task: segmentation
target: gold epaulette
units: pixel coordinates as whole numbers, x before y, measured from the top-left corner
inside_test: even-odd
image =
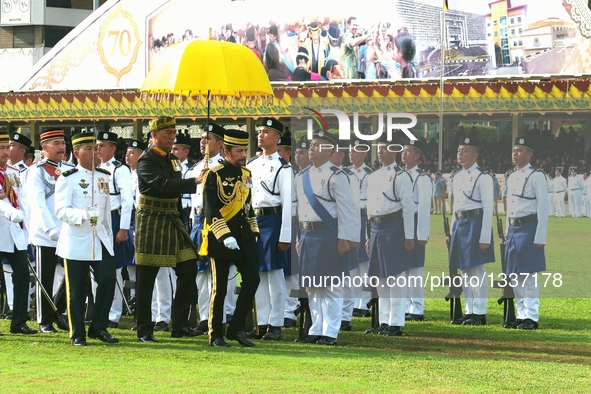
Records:
[[[224,167],[224,165],[220,163],[219,163],[214,166],[210,168],[209,167],[209,171],[216,172],[220,170],[220,169]]]

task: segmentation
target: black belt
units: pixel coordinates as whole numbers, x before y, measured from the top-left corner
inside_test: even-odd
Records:
[[[526,216],[518,218],[509,218],[509,224],[512,226],[519,226],[531,223],[537,221],[537,214],[531,214]]]
[[[398,211],[391,213],[383,215],[377,215],[369,217],[369,220],[374,223],[379,224],[383,224],[391,222],[402,218],[402,210],[398,210]]]
[[[462,211],[456,211],[455,214],[456,219],[463,219],[475,216],[481,215],[483,214],[483,210],[482,208],[479,208],[470,210]]]
[[[194,212],[196,216],[204,216],[204,209],[202,208],[196,208],[198,207],[194,208]]]
[[[300,229],[305,230],[311,230],[328,228],[328,226],[323,222],[313,222],[307,221],[309,222],[299,222]]]
[[[279,214],[283,211],[281,206],[275,206],[277,207],[272,207],[254,208],[254,212],[255,216],[263,216],[268,215]]]
[[[115,216],[120,216],[121,214],[121,208],[117,208],[119,209],[115,209],[111,211],[111,215],[112,217]]]

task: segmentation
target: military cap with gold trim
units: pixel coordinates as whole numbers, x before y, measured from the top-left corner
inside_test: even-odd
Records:
[[[5,129],[0,129],[0,142],[8,142],[10,138],[9,132]]]
[[[226,129],[224,135],[224,144],[230,146],[244,147],[248,146],[249,140],[249,134],[243,131],[235,129]]]
[[[175,118],[166,116],[162,117],[160,117],[149,122],[149,131],[152,132],[162,130],[162,129],[173,128],[176,126],[176,122]]]
[[[40,134],[40,143],[43,144],[50,140],[55,139],[63,139],[64,137],[64,131],[61,129],[50,129]]]
[[[27,137],[24,135],[20,133],[21,128],[19,128],[10,138],[10,140],[18,143],[24,147],[28,149],[32,145],[32,141]]]
[[[85,131],[80,133],[76,134],[71,137],[72,142],[72,146],[75,147],[82,145],[89,144],[95,144],[97,139],[95,134],[93,132],[89,131]]]
[[[278,120],[274,118],[268,117],[264,117],[260,119],[258,127],[267,127],[276,130],[280,135],[281,137],[284,133],[284,125]]]

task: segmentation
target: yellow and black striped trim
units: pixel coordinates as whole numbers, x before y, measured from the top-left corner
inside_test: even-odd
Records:
[[[249,217],[248,220],[248,222],[250,226],[251,231],[255,233],[260,233],[259,226],[258,228],[258,223],[256,219],[256,217]]]
[[[210,226],[210,228],[214,235],[218,240],[225,235],[231,233],[224,219],[213,218],[212,223]]]
[[[224,138],[224,143],[227,145],[235,146],[244,147],[248,146],[248,142],[249,142],[248,138],[238,138],[225,135]]]

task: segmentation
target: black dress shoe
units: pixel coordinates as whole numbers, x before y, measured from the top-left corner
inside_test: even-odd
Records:
[[[410,313],[405,315],[405,321],[423,321],[424,319],[424,315],[420,314],[410,314]]]
[[[402,336],[403,334],[402,328],[399,326],[389,326],[388,330],[383,331],[386,332],[386,335],[391,336]]]
[[[107,326],[107,328],[113,328],[111,329],[118,328],[119,326],[118,322],[116,322],[109,320]]]
[[[140,342],[151,343],[157,343],[158,341],[152,334],[148,334],[141,337],[138,337],[138,341]]]
[[[196,329],[196,332],[197,336],[202,335],[206,335],[208,332],[208,320],[201,320]]]
[[[269,326],[267,331],[262,337],[263,340],[280,340],[281,336],[281,327]]]
[[[291,328],[296,326],[297,322],[295,319],[287,318],[285,318],[283,327],[286,328]]]
[[[454,320],[451,321],[450,324],[455,325],[461,325],[466,321],[470,319],[475,315],[472,314],[466,314],[468,315],[464,315],[462,318]]]
[[[294,341],[297,343],[311,343],[309,344],[315,343],[323,337],[319,335],[308,335],[308,336],[302,339],[299,338]]]
[[[184,327],[180,328],[172,328],[171,331],[171,337],[175,338],[186,337],[194,337],[198,335],[196,329],[189,327]]]
[[[510,329],[516,329],[518,325],[520,325],[523,321],[523,319],[516,319],[514,322],[510,323],[505,323],[503,324],[503,328]]]
[[[267,325],[259,325],[258,328],[258,333],[257,335],[256,330],[251,331],[247,333],[247,337],[250,339],[260,339],[265,335],[267,331],[269,326]]]
[[[341,321],[341,323],[339,331],[350,331],[352,330],[351,323],[350,321]]]
[[[533,330],[538,329],[538,322],[532,321],[534,320],[527,318],[529,319],[524,319],[522,323],[516,326],[517,329],[529,330]]]
[[[210,346],[217,347],[230,347],[230,345],[226,342],[225,342],[223,338],[218,337],[211,340]]]
[[[161,322],[157,322],[154,326],[154,331],[159,331],[166,332],[170,331],[169,324],[163,321],[159,321]]]
[[[462,324],[463,325],[468,325],[477,326],[486,325],[486,315],[479,315],[475,314],[469,319],[465,320]]]
[[[57,333],[58,331],[54,328],[52,324],[40,324],[39,329],[40,327],[40,332],[45,333]]]
[[[55,316],[55,320],[56,326],[60,329],[64,331],[69,331],[69,326],[67,317],[65,315],[56,312]]]
[[[316,344],[323,345],[333,346],[337,344],[336,338],[329,337],[327,336],[322,336],[316,343]]]
[[[235,340],[241,345],[245,347],[254,347],[256,343],[254,343],[248,339],[244,330],[242,330],[236,333],[232,333],[228,332],[225,337],[230,340]]]
[[[119,341],[118,339],[109,334],[107,330],[100,330],[89,327],[88,332],[88,337],[95,339],[98,339],[103,342],[112,344],[114,343],[118,343]]]
[[[78,337],[71,340],[71,345],[76,346],[87,346],[86,338],[84,337]]]
[[[10,330],[11,333],[16,334],[24,334],[28,335],[33,334],[37,334],[38,332],[37,330],[31,329],[31,328],[27,326],[27,324],[23,322],[23,323],[18,324],[14,325],[11,325]]]
[[[353,316],[358,317],[367,317],[371,316],[371,312],[369,310],[365,309],[361,309],[355,308],[353,311]]]
[[[379,334],[383,331],[388,329],[389,326],[386,324],[384,323],[379,326],[375,328],[369,329],[364,332],[367,334]]]

